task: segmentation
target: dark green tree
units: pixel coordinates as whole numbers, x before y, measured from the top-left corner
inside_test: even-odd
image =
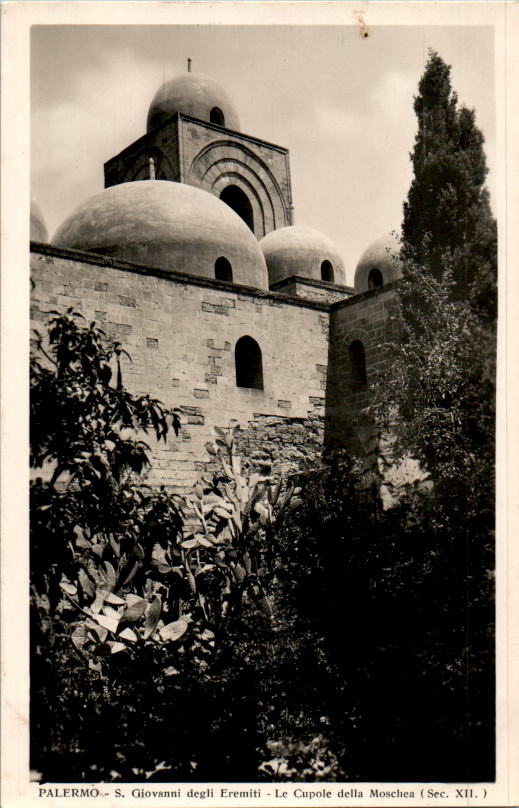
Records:
[[[482,135],[475,125],[475,112],[459,107],[450,83],[450,68],[432,51],[414,102],[419,124],[412,160],[415,173],[404,208],[402,248],[402,277],[399,290],[399,341],[391,346],[391,363],[374,385],[371,412],[386,441],[386,461],[409,466],[414,460],[430,481],[420,494],[416,540],[429,551],[427,567],[440,590],[439,599],[430,599],[424,637],[429,657],[438,660],[426,679],[437,714],[444,716],[444,732],[448,729],[450,711],[455,744],[450,753],[459,757],[453,768],[469,780],[493,776],[493,587],[495,399],[496,229],[484,183],[487,172]],[[396,498],[411,511],[413,499],[401,490]]]
[[[458,105],[457,94],[451,89],[450,68],[436,52],[431,52],[414,101],[414,107],[419,123],[412,156],[414,176],[404,208],[403,235],[404,256],[439,275],[446,259],[451,259],[455,267],[455,285],[452,290],[462,297],[467,296],[491,317],[495,316],[496,298],[496,223],[491,214],[488,192],[484,185],[488,170],[483,148],[484,137],[476,125],[474,111]]]

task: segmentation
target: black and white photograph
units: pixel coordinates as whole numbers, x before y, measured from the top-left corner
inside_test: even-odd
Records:
[[[512,733],[514,586],[511,543],[513,424],[509,329],[513,324],[512,182],[510,104],[508,3],[105,3],[14,3],[27,52],[2,68],[14,128],[22,140],[8,143],[8,190],[19,213],[18,266],[3,267],[3,379],[10,382],[2,408],[4,446],[3,495],[14,484],[3,525],[4,664],[20,695],[9,702],[3,737],[20,735],[20,759],[3,773],[7,808],[29,805],[193,805],[516,805]]]

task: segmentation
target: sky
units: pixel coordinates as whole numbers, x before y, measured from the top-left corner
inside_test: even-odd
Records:
[[[401,226],[402,208],[412,178],[411,153],[417,126],[412,102],[431,47],[452,67],[451,81],[461,103],[476,110],[476,121],[485,136],[491,198],[495,193],[495,102],[493,32],[489,26],[374,26],[364,38],[358,26],[297,26],[157,25],[151,26],[73,25],[65,26],[33,26],[31,33],[31,194],[42,209],[50,236],[75,207],[103,188],[103,163],[145,133],[148,107],[160,84],[185,70],[188,56],[192,59],[192,71],[212,76],[227,91],[239,114],[242,132],[289,148],[296,225],[312,227],[326,234],[336,245],[344,260],[348,283],[352,283],[357,261],[372,241]]]

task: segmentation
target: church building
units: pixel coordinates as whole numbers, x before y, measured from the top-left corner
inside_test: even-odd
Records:
[[[41,211],[34,202],[31,206],[32,327],[41,329],[49,311],[73,308],[123,344],[132,360],[123,359],[123,384],[134,393],[147,392],[183,414],[180,436],[169,435],[167,444],[156,447],[150,481],[181,489],[189,487],[212,460],[205,446],[214,439],[214,426],[225,427],[233,420],[240,425],[238,445],[246,458],[290,472],[321,453],[326,442],[349,444],[364,441],[368,429],[362,411],[369,399],[369,383],[384,364],[383,344],[393,338],[394,281],[400,276],[395,238],[388,236],[375,241],[358,260],[353,287],[347,286],[343,261],[332,242],[319,231],[294,225],[289,150],[242,132],[238,113],[226,92],[212,79],[189,72],[162,84],[150,104],[145,134],[104,164],[105,189],[78,205],[49,241]]]

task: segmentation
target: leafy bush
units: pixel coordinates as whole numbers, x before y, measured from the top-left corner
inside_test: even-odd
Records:
[[[171,425],[178,432],[178,417],[148,396],[133,396],[123,388],[121,366],[123,350],[94,325],[81,326],[77,313],[51,318],[47,340],[36,334],[31,369],[31,464],[45,472],[31,486],[31,543],[33,630],[33,765],[55,780],[66,765],[70,779],[140,779],[153,777],[216,779],[256,775],[256,693],[258,637],[266,648],[273,631],[273,611],[269,598],[276,554],[275,534],[288,508],[297,503],[295,486],[276,483],[251,471],[245,474],[234,452],[234,429],[219,430],[212,450],[220,472],[197,484],[191,497],[183,499],[168,491],[146,487],[140,478],[150,463],[149,448],[140,436],[150,431],[165,441]]]

